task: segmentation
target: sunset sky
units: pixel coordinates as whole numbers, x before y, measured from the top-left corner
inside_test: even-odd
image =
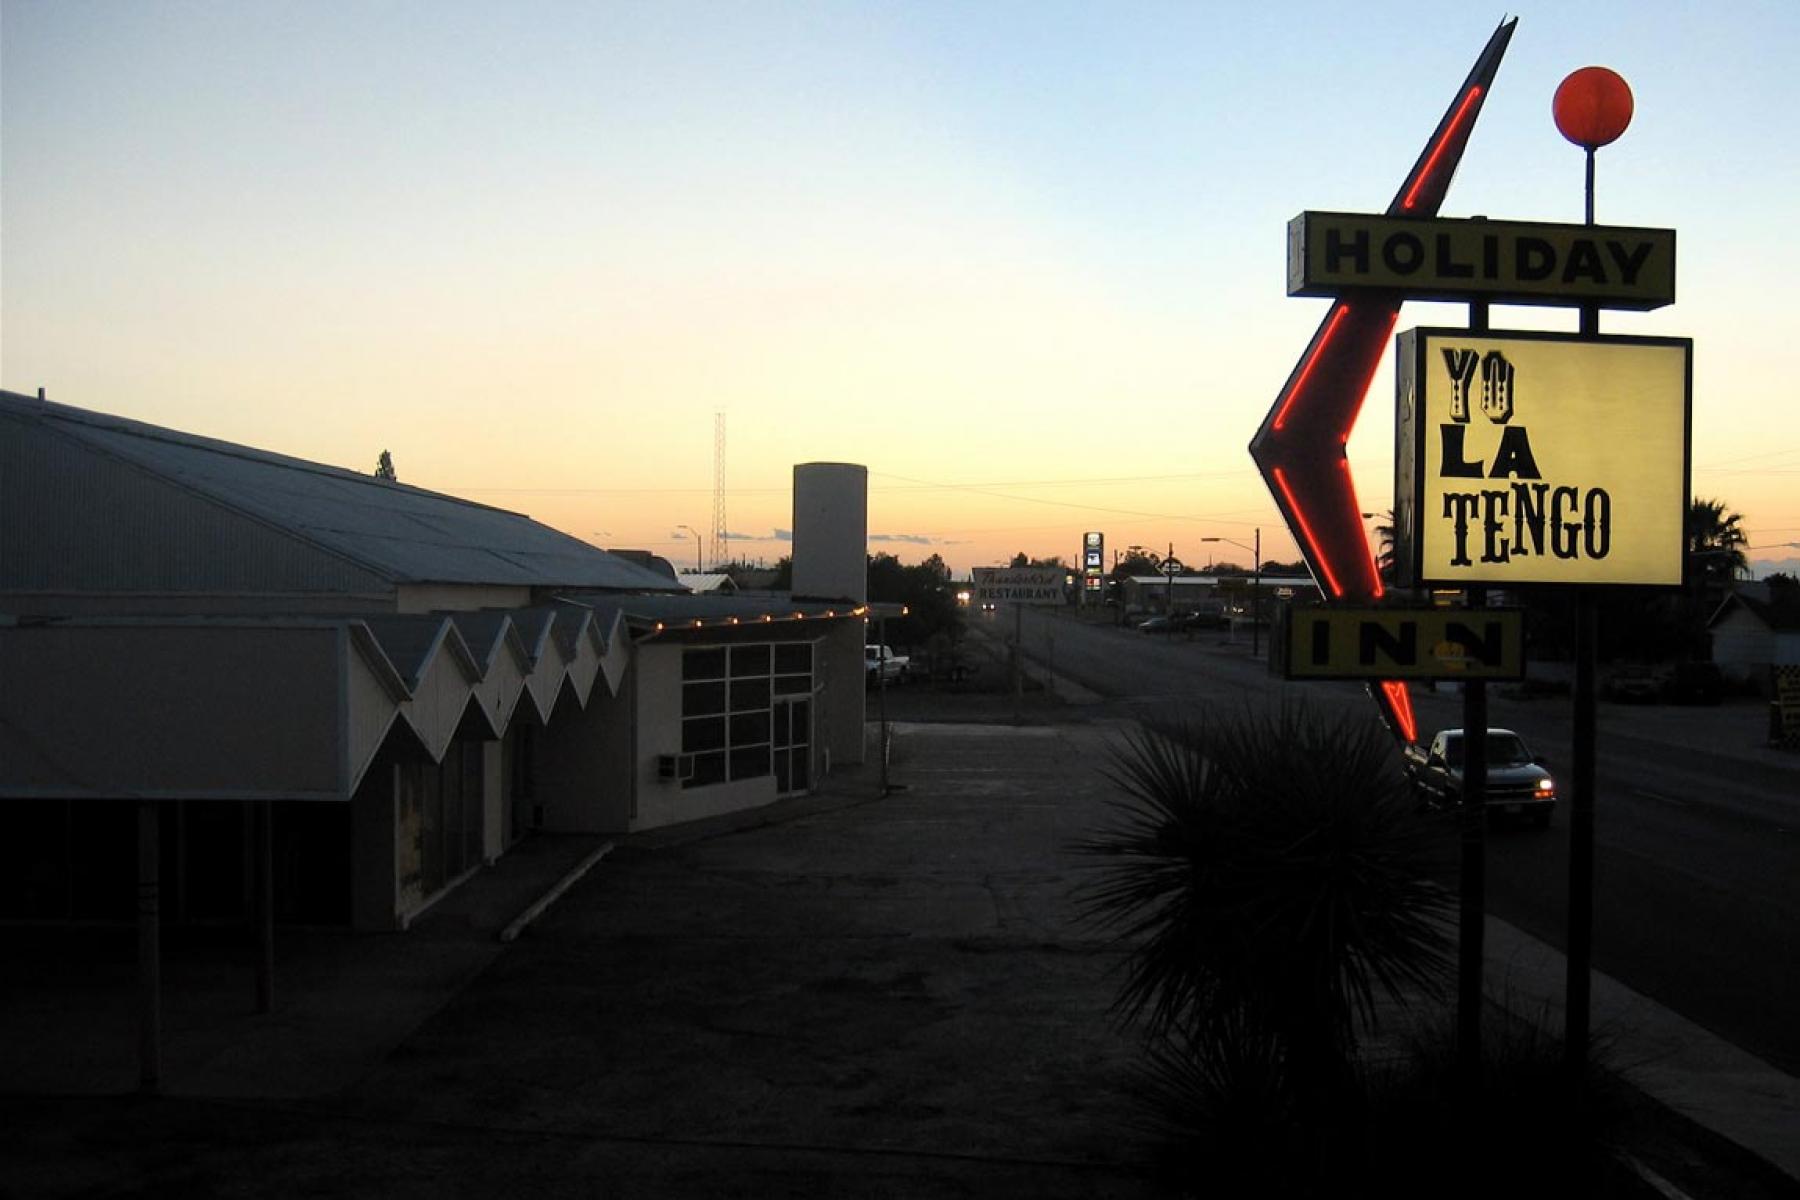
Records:
[[[1285,297],[1285,223],[1300,210],[1381,211],[1503,11],[1441,3],[1243,5],[991,3],[553,3],[0,0],[0,386],[362,471],[389,449],[403,481],[523,512],[599,545],[649,548],[687,566],[711,520],[715,412],[727,414],[727,520],[735,556],[772,561],[785,552],[793,463],[849,460],[869,467],[871,546],[914,562],[935,551],[960,571],[1024,552],[1076,559],[1084,529],[1205,561],[1249,555],[1199,538],[1262,539],[1266,558],[1296,555],[1245,447],[1327,304]],[[1582,155],[1553,128],[1550,97],[1568,71],[1596,62],[1620,71],[1637,95],[1633,127],[1599,157],[1599,220],[1678,229],[1678,303],[1653,314],[1607,314],[1603,331],[1694,337],[1693,491],[1740,510],[1760,569],[1800,567],[1800,422],[1792,291],[1800,279],[1800,4],[1560,3],[1524,13],[1443,213],[1580,221]],[[1349,449],[1363,509],[1387,509],[1392,493],[1392,370],[1384,362]],[[1574,329],[1572,312],[1506,308],[1496,327]],[[1400,326],[1462,323],[1462,308],[1415,304]]]

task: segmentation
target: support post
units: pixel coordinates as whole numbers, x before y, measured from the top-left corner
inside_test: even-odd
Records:
[[[1252,659],[1259,657],[1260,579],[1261,568],[1260,541],[1260,526],[1255,531],[1253,555],[1255,560],[1253,564],[1252,623]]]
[[[890,734],[886,704],[887,663],[888,646],[885,636],[885,615],[877,615],[877,667],[879,767],[881,794],[885,798],[889,793],[889,742]]]
[[[1457,1063],[1463,1085],[1473,1091],[1480,1082],[1485,936],[1485,865],[1488,701],[1485,680],[1472,679],[1463,681],[1463,777],[1460,813],[1460,873],[1457,1032]],[[1470,609],[1481,609],[1486,603],[1486,587],[1474,586],[1467,589]]]
[[[154,1094],[160,1090],[162,1015],[160,977],[160,815],[156,801],[142,800],[138,802],[137,825],[137,959],[138,971],[140,1092]]]
[[[257,946],[256,981],[256,1012],[263,1015],[272,1011],[274,994],[274,928],[273,873],[273,800],[252,804],[254,872],[254,916]]]
[[[1015,617],[1012,651],[1012,662],[1014,702],[1013,709],[1013,725],[1022,724],[1023,669],[1022,662],[1022,622],[1023,604],[1015,601],[1013,605]]]
[[[1485,868],[1488,700],[1483,679],[1463,682],[1464,765],[1460,834],[1457,1042],[1457,1066],[1462,1085],[1471,1094],[1479,1088],[1481,1064],[1481,1020],[1484,1001],[1483,976],[1485,949]],[[1471,332],[1487,332],[1489,325],[1489,308],[1485,302],[1471,302],[1469,320]],[[1479,610],[1486,604],[1486,587],[1477,585],[1466,589],[1469,608]]]
[[[1594,821],[1595,807],[1597,618],[1593,593],[1585,588],[1576,595],[1576,668],[1573,703],[1572,790],[1570,809],[1570,833],[1564,1061],[1578,1095],[1586,1065],[1590,1032],[1592,938],[1594,883]]]
[[[1577,1102],[1582,1095],[1590,1036],[1592,937],[1594,889],[1594,813],[1595,807],[1597,618],[1594,594],[1586,588],[1577,591],[1575,603],[1575,673],[1572,726],[1572,792],[1570,806],[1570,833],[1564,1063]],[[1595,221],[1595,147],[1586,148],[1585,221],[1590,227]],[[1580,308],[1580,332],[1584,335],[1599,334],[1599,307],[1585,304]]]

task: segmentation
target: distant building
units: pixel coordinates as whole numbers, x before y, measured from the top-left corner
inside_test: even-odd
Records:
[[[1254,591],[1260,588],[1262,611],[1265,619],[1278,601],[1291,599],[1316,600],[1320,596],[1315,583],[1310,577],[1283,577],[1264,575],[1259,582],[1251,575],[1183,574],[1172,578],[1161,575],[1127,576],[1122,585],[1122,604],[1127,613],[1162,614],[1169,612],[1203,612],[1230,615],[1238,609],[1247,615]]]
[[[696,594],[734,594],[739,590],[738,586],[730,575],[725,573],[688,573],[679,576],[679,581]]]
[[[403,928],[449,889],[533,831],[627,832],[755,805],[811,789],[831,764],[862,761],[862,598],[692,595],[662,560],[607,553],[520,515],[387,480],[9,393],[0,393],[0,812],[0,919],[130,919],[140,830],[159,830],[166,919],[231,921],[248,914],[253,880],[271,872],[277,918],[374,930]],[[274,829],[266,862],[253,853],[253,823],[266,817]]]
[[[1790,599],[1784,604],[1771,597],[1766,586],[1740,583],[1735,591],[1727,596],[1707,623],[1712,640],[1712,658],[1727,679],[1766,690],[1770,685],[1771,667],[1800,665],[1800,605]]]

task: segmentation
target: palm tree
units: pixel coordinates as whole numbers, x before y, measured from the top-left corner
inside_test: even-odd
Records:
[[[1127,949],[1116,1009],[1188,1054],[1216,1064],[1241,1060],[1246,1039],[1264,1047],[1278,1067],[1277,1087],[1298,1110],[1328,1124],[1331,1108],[1356,1091],[1356,1050],[1382,996],[1398,1003],[1442,992],[1449,961],[1451,894],[1441,883],[1446,863],[1446,829],[1419,816],[1391,745],[1372,722],[1317,719],[1300,706],[1287,706],[1209,724],[1151,724],[1128,736],[1113,762],[1111,776],[1124,792],[1112,825],[1089,836],[1077,849],[1100,859],[1096,876],[1081,896],[1086,917],[1117,934]]]
[[[1395,580],[1397,538],[1394,511],[1390,509],[1378,514],[1363,514],[1367,516],[1375,516],[1380,522],[1374,527],[1377,543],[1377,554],[1376,561],[1378,576],[1384,585],[1392,586]]]
[[[1747,540],[1741,528],[1742,514],[1727,511],[1727,505],[1721,500],[1695,498],[1690,502],[1685,529],[1689,576],[1722,595],[1730,583],[1747,571],[1747,559],[1744,550]]]

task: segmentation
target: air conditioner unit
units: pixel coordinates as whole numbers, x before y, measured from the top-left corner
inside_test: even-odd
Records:
[[[690,753],[666,754],[657,756],[658,780],[665,782],[684,782],[693,778],[695,772],[694,755]]]

